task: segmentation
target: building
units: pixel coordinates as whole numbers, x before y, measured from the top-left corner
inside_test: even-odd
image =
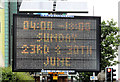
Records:
[[[2,53],[4,66],[7,67],[12,64],[12,40],[10,40],[10,37],[12,39],[12,32],[13,18],[13,14],[16,13],[17,13],[19,5],[18,7],[18,3],[17,0],[14,0],[14,2],[10,2],[9,0],[1,0],[4,2],[1,2],[1,4],[3,7],[4,8],[0,9],[0,16],[3,18],[1,19],[0,17],[1,20],[1,24],[0,22],[1,26],[0,31],[1,29],[0,34],[0,39],[3,39],[1,40],[0,41],[0,50]]]
[[[5,56],[4,49],[5,44],[4,39],[4,33],[5,35],[4,26],[4,8],[2,2],[0,2],[0,58],[1,62],[0,63],[0,67],[4,67],[5,65],[4,60]]]

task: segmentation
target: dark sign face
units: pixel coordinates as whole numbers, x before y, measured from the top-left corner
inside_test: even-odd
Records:
[[[75,17],[71,18],[59,17],[41,17],[37,15],[14,15],[14,44],[13,67],[13,71],[41,71],[41,69],[58,70],[66,70],[87,71],[99,71],[100,69],[100,17]]]

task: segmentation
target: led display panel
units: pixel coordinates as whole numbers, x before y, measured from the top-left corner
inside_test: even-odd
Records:
[[[13,30],[13,51],[13,71],[41,71],[41,69],[52,70],[67,70],[86,71],[100,71],[100,21],[101,17],[87,17],[83,16],[65,17],[44,17],[37,15],[28,15],[18,14],[14,14],[13,23],[14,21]]]

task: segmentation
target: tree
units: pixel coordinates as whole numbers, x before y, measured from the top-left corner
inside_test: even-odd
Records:
[[[101,70],[103,70],[106,68],[104,67],[111,66],[115,65],[119,63],[117,60],[113,60],[118,56],[118,47],[120,44],[120,35],[118,35],[119,29],[120,28],[116,27],[116,24],[118,23],[114,22],[114,21],[112,18],[111,20],[106,22],[104,20],[101,24]],[[87,73],[89,72],[81,72],[83,73],[79,73],[79,76],[85,77],[83,78],[85,79],[81,78],[80,79],[87,81],[89,80],[90,76],[87,76],[89,75],[87,74],[92,75],[92,72]]]
[[[101,24],[102,25],[101,28],[101,69],[105,69],[105,67],[110,66],[112,66],[118,64],[119,62],[115,60],[113,59],[116,58],[118,55],[117,51],[118,53],[118,47],[120,44],[120,35],[118,35],[119,29],[118,27],[115,27],[117,23],[112,20],[114,19],[109,20],[111,21],[107,21],[107,24],[104,20]]]
[[[12,72],[12,68],[10,67],[4,67],[6,68],[1,68],[2,70],[2,81],[10,81],[11,79],[11,82],[14,81],[19,81],[28,80],[31,81],[29,80],[34,81],[34,78],[30,76],[30,74],[29,73],[21,72]]]

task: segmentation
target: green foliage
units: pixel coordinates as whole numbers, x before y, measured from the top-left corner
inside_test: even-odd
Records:
[[[22,80],[33,80],[35,79],[31,77],[29,73],[21,72],[12,72],[12,68],[10,67],[4,67],[6,68],[2,68],[2,79],[3,81],[8,80],[19,80],[17,81]]]
[[[80,78],[78,79],[79,81],[80,82],[80,80],[87,82],[89,82],[90,78],[91,75],[92,77],[92,72],[80,72],[79,75]]]
[[[114,26],[117,24],[117,23],[113,21],[113,19],[111,19],[111,20],[106,22],[104,21],[100,24],[102,25],[101,28],[101,69],[103,69],[104,71],[105,67],[110,66],[112,66],[118,64],[118,61],[114,60],[114,57],[115,59],[118,55],[117,50],[118,52],[118,47],[120,44],[120,35],[118,35],[119,28]]]

